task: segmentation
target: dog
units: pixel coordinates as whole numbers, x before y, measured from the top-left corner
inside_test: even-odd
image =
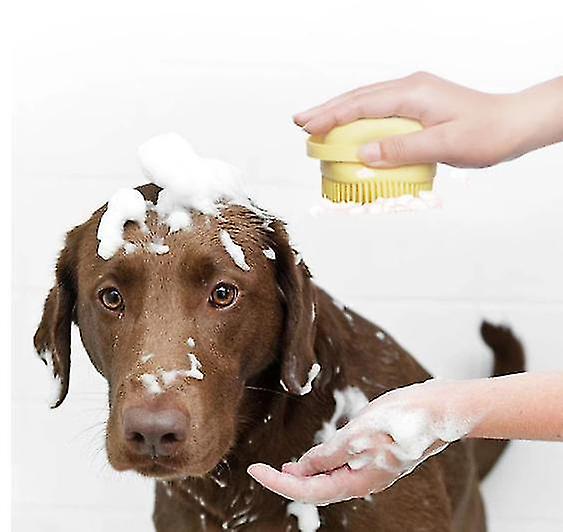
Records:
[[[106,436],[108,462],[118,471],[132,470],[157,480],[153,521],[158,532],[238,530],[268,532],[299,530],[298,516],[287,500],[263,488],[245,472],[250,463],[265,462],[277,467],[309,450],[323,425],[335,415],[335,393],[354,390],[368,401],[392,389],[429,379],[430,375],[388,333],[337,302],[314,283],[300,255],[291,246],[284,224],[274,217],[266,220],[254,211],[231,204],[217,216],[194,214],[191,229],[169,234],[154,212],[148,215],[145,228],[128,221],[123,228],[124,239],[135,243],[135,250],[117,252],[109,261],[97,256],[96,232],[107,204],[70,232],[56,265],[56,282],[45,302],[43,315],[33,341],[42,360],[50,363],[61,388],[54,407],[61,405],[69,389],[71,324],[75,322],[93,366],[108,382],[109,413]],[[386,531],[476,532],[487,530],[479,484],[503,451],[506,441],[458,441],[379,494],[309,510],[319,513],[321,531]],[[481,335],[494,352],[495,376],[524,370],[524,349],[510,331],[484,322]],[[227,251],[221,235],[225,234],[244,251],[243,267]],[[148,202],[156,203],[160,189],[153,183],[136,188]],[[333,424],[341,426],[348,421],[345,414]]]

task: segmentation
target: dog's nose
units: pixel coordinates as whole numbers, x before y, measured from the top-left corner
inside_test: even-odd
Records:
[[[188,416],[177,409],[157,410],[153,411],[140,407],[132,407],[125,410],[123,414],[123,426],[126,440],[130,448],[138,454],[151,456],[155,458],[161,456],[171,456],[188,437]]]

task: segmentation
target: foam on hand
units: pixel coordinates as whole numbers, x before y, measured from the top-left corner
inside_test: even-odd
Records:
[[[375,468],[386,470],[397,474],[396,480],[409,473],[425,459],[445,449],[449,444],[466,436],[472,429],[474,421],[460,417],[451,411],[444,415],[436,415],[423,408],[391,400],[388,404],[379,404],[372,413],[361,416],[354,422],[353,431],[358,433],[358,437],[349,440],[348,451],[351,458],[348,463],[351,469]],[[384,445],[374,445],[370,438],[377,434],[385,434],[391,437],[391,443]]]
[[[342,423],[350,420],[357,416],[362,409],[369,404],[369,400],[360,388],[353,386],[349,386],[341,390],[334,390],[333,394],[335,402],[335,407],[331,420],[323,422],[323,426],[314,436],[315,443],[322,443],[331,439],[337,432],[338,428]]]

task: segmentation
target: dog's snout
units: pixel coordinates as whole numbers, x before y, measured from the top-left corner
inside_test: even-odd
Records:
[[[123,427],[126,441],[128,445],[135,453],[155,457],[173,455],[176,451],[187,438],[189,429],[188,416],[184,413],[176,409],[152,410],[140,407],[131,407],[123,412]]]

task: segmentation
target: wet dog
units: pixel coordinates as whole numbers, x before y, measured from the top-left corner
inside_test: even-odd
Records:
[[[96,233],[106,205],[94,213],[89,220],[69,232],[56,269],[56,282],[46,300],[43,316],[34,340],[39,355],[50,364],[61,386],[56,406],[61,404],[68,392],[70,371],[70,335],[72,322],[78,326],[83,344],[95,368],[108,380],[110,413],[107,425],[107,453],[110,464],[118,471],[129,470],[157,479],[154,519],[158,532],[209,530],[283,531],[299,529],[285,499],[262,488],[246,474],[247,465],[260,461],[278,467],[311,447],[324,422],[332,418],[335,410],[334,392],[356,389],[367,401],[393,388],[429,379],[429,374],[384,331],[336,302],[312,282],[308,269],[291,246],[281,221],[237,205],[226,206],[218,217],[195,213],[190,229],[170,234],[152,211],[143,227],[129,221],[124,228],[124,238],[135,244],[104,261],[98,254]],[[499,457],[506,443],[497,441],[459,442],[419,466],[414,472],[380,494],[319,508],[321,530],[382,531],[482,531],[486,526],[478,483]],[[522,347],[508,330],[484,323],[481,333],[495,354],[495,375],[524,369]],[[160,190],[155,184],[138,187],[146,200],[155,203]]]

